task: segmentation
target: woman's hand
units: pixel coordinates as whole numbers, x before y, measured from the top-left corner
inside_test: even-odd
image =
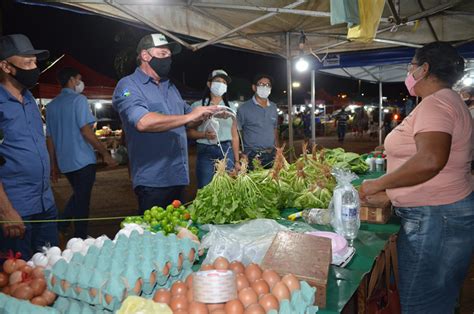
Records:
[[[379,192],[384,190],[380,183],[377,179],[369,179],[363,181],[361,186],[359,190],[359,193],[360,199],[366,200],[368,196],[373,195]]]

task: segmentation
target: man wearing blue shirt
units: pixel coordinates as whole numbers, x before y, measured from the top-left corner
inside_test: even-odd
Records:
[[[254,77],[252,88],[255,94],[252,98],[244,103],[238,108],[237,115],[238,124],[242,132],[244,150],[244,154],[248,156],[250,169],[253,169],[252,160],[257,157],[264,168],[268,168],[272,167],[275,154],[275,148],[278,144],[278,115],[276,105],[268,99],[271,92],[272,84],[272,79],[269,75],[263,74],[259,74]]]
[[[94,147],[103,157],[105,162],[110,166],[116,166],[117,164],[95,135],[92,127],[96,120],[91,111],[86,97],[81,93],[85,87],[78,69],[67,67],[58,71],[58,80],[63,88],[60,94],[47,105],[46,117],[47,135],[47,144],[50,157],[51,169],[51,175],[53,182],[57,181],[58,172],[65,174],[72,188],[73,192],[60,218],[65,219],[76,218],[88,218],[90,199],[96,173],[96,157]],[[74,237],[87,238],[87,221],[74,222]],[[68,223],[60,224],[63,230],[68,227]]]
[[[58,218],[50,183],[50,165],[40,112],[37,103],[28,89],[33,87],[38,81],[40,71],[36,65],[37,59],[42,60],[48,58],[49,52],[45,50],[35,50],[27,37],[21,34],[15,34],[0,37],[0,132],[2,138],[0,142],[0,155],[4,162],[0,167],[0,221],[10,221],[1,224],[0,243],[0,251],[5,252],[10,249],[16,252],[21,252],[23,259],[28,260],[34,252],[39,251],[42,246],[49,245],[58,245],[57,226],[54,222],[22,223],[26,220],[54,220]]]
[[[180,52],[181,46],[174,42],[170,42],[161,34],[150,34],[142,38],[139,43],[137,49],[139,65],[134,73],[120,80],[115,90],[113,98],[113,106],[119,112],[122,122],[128,149],[134,191],[137,195],[140,214],[153,206],[165,206],[169,204],[175,199],[180,199],[183,188],[189,184],[189,171],[187,147],[186,126],[194,126],[221,109],[216,106],[203,106],[191,110],[190,106],[184,102],[175,86],[168,79],[168,75],[171,65],[171,55]]]

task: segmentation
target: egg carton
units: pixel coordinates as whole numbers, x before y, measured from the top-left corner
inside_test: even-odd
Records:
[[[290,300],[284,300],[280,302],[278,311],[274,310],[270,310],[267,314],[314,314],[318,312],[318,307],[313,305],[315,301],[315,296],[316,288],[310,286],[306,281],[300,281],[300,289],[292,292]]]
[[[166,236],[160,233],[154,234],[147,232],[140,234],[136,231],[132,231],[129,235],[121,234],[113,241],[105,240],[101,248],[90,246],[85,255],[80,252],[74,253],[69,263],[62,259],[57,261],[50,271],[46,271],[48,288],[60,296],[76,299],[110,310],[118,309],[123,300],[129,295],[151,296],[157,289],[168,288],[176,281],[187,277],[197,256],[198,247],[196,243],[188,239],[178,239],[174,234]]]
[[[51,307],[47,307],[39,306],[33,304],[28,301],[24,300],[20,300],[2,293],[0,293],[0,313],[5,314],[23,314],[27,313],[44,314],[61,314],[57,310]]]
[[[102,309],[84,302],[68,298],[58,297],[53,306],[59,313],[69,314],[67,313],[82,314],[111,314],[114,312],[104,309]]]

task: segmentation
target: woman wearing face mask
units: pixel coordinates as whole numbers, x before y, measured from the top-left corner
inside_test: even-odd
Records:
[[[197,140],[197,156],[196,171],[199,189],[205,186],[211,181],[214,174],[214,166],[215,160],[224,158],[222,151],[226,154],[227,160],[227,169],[231,170],[239,167],[239,138],[236,121],[229,114],[218,118],[213,118],[204,122],[196,128],[188,128],[187,133],[189,138]],[[205,91],[202,99],[192,104],[192,108],[203,106],[225,106],[230,107],[227,97],[227,87],[231,80],[227,73],[222,70],[214,70],[209,76]]]
[[[395,211],[401,219],[401,227],[398,239],[399,289],[402,313],[453,313],[457,297],[470,263],[474,245],[474,194],[472,190],[470,169],[473,128],[470,114],[461,97],[450,88],[463,76],[464,60],[449,43],[435,42],[418,49],[408,68],[408,74],[405,82],[410,95],[422,97],[422,102],[384,139],[388,162],[387,174],[375,180],[365,180],[360,189],[360,197],[370,200],[371,195],[385,190],[395,207]]]

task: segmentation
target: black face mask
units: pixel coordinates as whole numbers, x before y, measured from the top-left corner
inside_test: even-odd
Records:
[[[467,106],[470,106],[472,102],[472,100],[470,99],[468,99],[464,101]]]
[[[40,75],[40,71],[39,68],[38,68],[27,70],[20,68],[11,63],[10,64],[16,69],[16,73],[15,75],[11,74],[18,82],[26,88],[29,89],[34,87],[38,81]]]
[[[160,78],[162,80],[163,80],[167,79],[171,66],[172,61],[170,57],[164,58],[160,58],[152,57],[152,58],[149,63],[151,67]]]

